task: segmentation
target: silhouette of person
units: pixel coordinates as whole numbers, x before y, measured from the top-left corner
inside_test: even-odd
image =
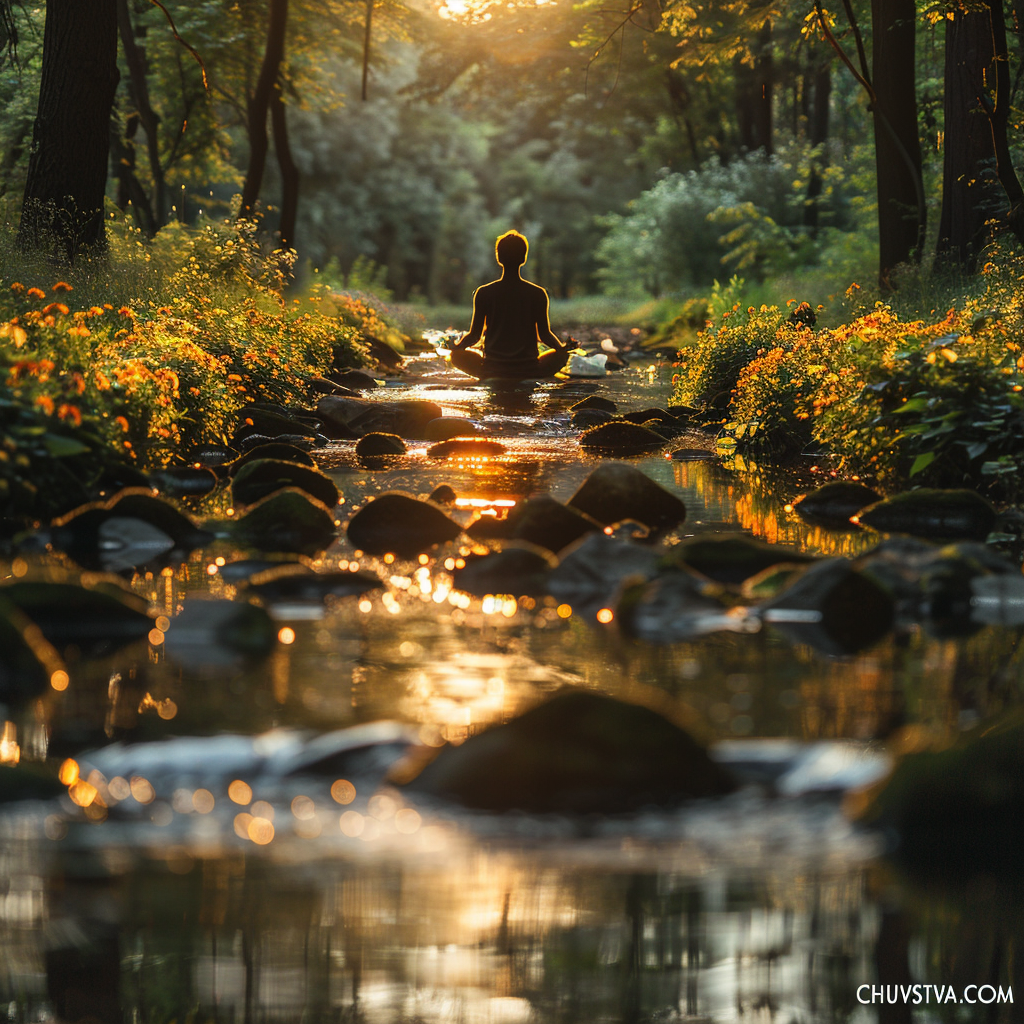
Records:
[[[524,379],[553,376],[567,364],[572,346],[556,336],[550,329],[548,295],[543,288],[521,278],[521,268],[527,258],[528,240],[514,229],[498,237],[495,248],[496,258],[503,270],[501,278],[480,287],[475,291],[472,323],[468,332],[453,345],[451,363],[464,372],[479,379],[498,378]],[[538,355],[538,342],[548,346],[553,350]],[[483,353],[469,350],[483,338]]]

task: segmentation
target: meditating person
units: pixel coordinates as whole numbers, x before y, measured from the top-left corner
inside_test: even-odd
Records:
[[[474,295],[473,317],[469,331],[453,345],[451,363],[464,372],[479,379],[498,378],[524,379],[550,377],[566,366],[572,346],[558,338],[550,329],[548,296],[544,288],[522,279],[520,270],[527,258],[528,240],[514,229],[498,237],[496,245],[496,257],[503,270],[501,278],[478,288]],[[483,353],[471,350],[483,337]],[[538,354],[538,343],[551,347],[542,355]]]

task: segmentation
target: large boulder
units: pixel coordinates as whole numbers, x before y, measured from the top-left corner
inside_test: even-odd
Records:
[[[340,396],[326,396],[318,402],[317,409],[324,421],[326,429],[332,430],[337,437],[358,437],[371,432],[394,433],[404,438],[427,439],[427,424],[442,417],[442,408],[435,403],[423,400],[376,401]]]
[[[453,574],[453,585],[457,590],[479,597],[497,594],[509,594],[516,597],[525,596],[535,597],[547,594],[549,575],[558,563],[554,557],[542,548],[520,542],[515,542],[502,550],[484,555],[471,555],[466,558],[464,567],[456,569]]]
[[[457,747],[447,747],[410,783],[408,788],[481,810],[579,814],[632,812],[651,807],[673,806],[688,800],[726,795],[736,788],[735,780],[687,732],[654,710],[585,691],[569,690],[558,694],[509,723],[485,731]]]
[[[582,448],[595,453],[619,456],[640,455],[659,450],[666,444],[666,438],[643,426],[623,420],[612,420],[584,431],[579,437],[579,443]]]
[[[622,463],[611,462],[602,465],[593,471],[569,500],[568,505],[590,516],[601,524],[610,525],[627,519],[642,523],[653,531],[669,530],[685,520],[686,510],[683,501],[636,468]]]
[[[400,492],[389,492],[372,499],[349,520],[347,530],[349,541],[358,549],[373,555],[394,554],[403,558],[413,558],[435,546],[455,539],[462,531],[462,527],[447,516],[443,510],[431,503]]]

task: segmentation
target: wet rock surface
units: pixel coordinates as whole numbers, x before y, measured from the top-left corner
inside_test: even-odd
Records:
[[[347,525],[347,534],[350,542],[357,548],[375,555],[393,554],[406,558],[412,558],[438,545],[454,539],[462,532],[462,527],[454,521],[439,507],[406,494],[394,492],[381,495],[369,502],[350,519]]]
[[[459,747],[444,749],[408,787],[412,790],[481,810],[579,814],[628,812],[727,794],[736,788],[735,780],[685,731],[653,710],[595,694],[577,691],[560,694],[508,723],[473,737]]]

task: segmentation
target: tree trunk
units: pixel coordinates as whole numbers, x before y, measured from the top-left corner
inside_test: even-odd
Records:
[[[149,200],[135,172],[136,164],[135,146],[133,141],[139,121],[138,115],[133,112],[128,118],[126,129],[123,136],[116,117],[111,119],[110,149],[113,173],[117,180],[116,205],[123,211],[132,205],[138,224],[147,235],[152,238],[157,229]]]
[[[146,58],[143,50],[138,44],[131,20],[127,0],[117,0],[118,26],[124,54],[130,77],[130,95],[147,138],[147,149],[150,171],[153,181],[152,211],[155,231],[165,224],[168,206],[164,171],[160,157],[158,132],[160,119],[151,106],[148,89]]]
[[[111,109],[119,77],[117,65],[117,20],[115,0],[47,0],[40,90],[18,239],[21,246],[51,250],[54,257],[70,263],[83,248],[101,247],[105,240],[103,208],[107,171]]]
[[[919,262],[922,255],[926,226],[917,120],[915,71],[915,0],[872,0],[872,62],[875,98],[874,117],[879,233],[879,277],[883,290],[891,289],[891,273],[897,265],[910,261]]]
[[[265,167],[268,145],[267,116],[278,82],[280,67],[284,54],[288,9],[288,0],[270,0],[270,8],[266,48],[258,80],[248,107],[248,131],[250,143],[250,156],[243,189],[239,216],[244,219],[254,217]]]
[[[271,114],[276,154],[282,181],[282,197],[279,230],[281,249],[288,250],[294,248],[300,178],[299,171],[291,152],[287,133],[286,110],[280,87],[275,87],[271,107]]]
[[[736,88],[737,120],[739,132],[739,148],[750,153],[763,150],[766,157],[773,155],[773,120],[772,116],[774,73],[770,25],[766,24],[759,32],[751,47],[753,54],[753,66],[745,64],[738,58],[734,66]]]
[[[972,273],[987,237],[987,221],[1004,216],[1015,233],[1021,238],[1024,194],[1013,168],[1006,135],[1010,88],[1005,22],[1001,3],[994,3],[988,8],[952,11],[952,20],[946,20],[945,90],[944,114],[946,127],[943,148],[943,197],[937,260]]]

